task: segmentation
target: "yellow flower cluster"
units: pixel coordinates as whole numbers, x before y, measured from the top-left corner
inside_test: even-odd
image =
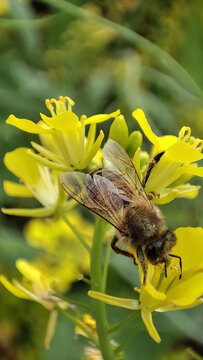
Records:
[[[58,297],[54,295],[54,280],[51,278],[46,276],[36,267],[27,261],[19,258],[16,262],[16,266],[17,268],[23,276],[22,284],[15,279],[11,282],[7,280],[7,279],[4,275],[0,275],[0,282],[15,296],[20,298],[34,301],[43,305],[46,309],[50,311],[50,316],[47,328],[45,339],[45,347],[49,349],[50,342],[53,336],[56,324],[57,316],[57,307],[64,310],[68,308],[69,306],[68,302],[63,300]]]
[[[88,118],[83,114],[80,119],[72,110],[74,103],[69,97],[64,97],[60,96],[58,100],[53,99],[44,101],[51,114],[51,118],[41,113],[41,120],[37,124],[29,120],[16,118],[14,115],[10,115],[6,122],[26,132],[39,135],[41,145],[32,141],[33,148],[39,152],[34,154],[33,150],[25,148],[18,148],[13,151],[6,154],[4,160],[6,167],[20,179],[20,183],[15,183],[8,181],[3,182],[5,191],[9,196],[34,197],[40,202],[43,208],[33,209],[2,209],[3,212],[10,215],[23,216],[42,217],[51,216],[60,206],[66,211],[72,207],[72,201],[67,201],[65,194],[59,182],[59,174],[64,171],[81,170],[88,167],[98,151],[104,136],[103,131],[96,139],[96,124],[107,120],[120,114],[119,110],[110,114],[98,114]],[[89,128],[87,136],[85,135],[88,124]]]
[[[40,218],[56,214],[55,218],[43,219],[33,219],[26,225],[25,232],[27,240],[32,246],[45,250],[45,254],[34,260],[32,264],[22,259],[17,261],[16,266],[23,276],[22,284],[15,280],[9,282],[4,275],[0,275],[0,282],[15,296],[36,301],[51,311],[50,319],[47,330],[46,344],[47,348],[53,333],[57,315],[57,307],[63,310],[68,307],[68,303],[55,295],[55,291],[67,291],[80,272],[89,273],[89,253],[93,231],[92,226],[85,221],[78,212],[72,209],[76,204],[73,199],[68,199],[59,181],[59,175],[65,171],[78,171],[95,168],[98,161],[102,166],[103,156],[100,148],[104,135],[102,130],[96,138],[96,124],[115,117],[108,136],[118,142],[125,148],[132,160],[141,181],[145,180],[145,192],[158,194],[152,201],[157,204],[165,204],[179,197],[193,198],[197,196],[200,187],[192,185],[187,182],[194,176],[203,177],[203,167],[198,167],[197,162],[203,159],[202,151],[203,147],[203,140],[192,137],[190,128],[183,127],[177,137],[172,135],[159,137],[154,134],[142,110],[138,109],[133,112],[133,116],[137,121],[146,136],[153,146],[151,156],[141,150],[142,136],[138,130],[129,134],[127,125],[119,110],[109,114],[100,114],[89,117],[83,115],[79,118],[72,110],[74,103],[68,96],[57,99],[46,100],[46,105],[51,114],[51,118],[41,113],[41,119],[38,123],[25,119],[19,119],[12,115],[7,119],[7,123],[29,133],[38,134],[40,141],[40,145],[32,141],[32,146],[36,152],[26,148],[18,148],[6,154],[4,160],[6,167],[19,178],[19,182],[4,181],[5,192],[10,196],[25,197],[34,197],[42,206],[35,209],[1,209],[4,213],[13,215]],[[152,319],[153,311],[163,312],[196,306],[202,302],[201,296],[203,292],[203,263],[202,259],[203,245],[203,228],[188,228],[176,229],[177,244],[173,250],[182,258],[183,264],[182,279],[179,281],[179,268],[174,257],[168,266],[168,277],[165,279],[162,267],[148,264],[148,273],[146,284],[134,289],[139,295],[139,300],[113,297],[99,292],[89,291],[89,295],[94,298],[113,305],[141,311],[142,318],[150,335],[156,342],[160,342],[160,337],[154,326]],[[93,348],[87,355],[87,359],[100,358],[101,353]],[[146,166],[149,156],[152,164],[157,154],[159,160],[149,173]],[[139,264],[140,278],[143,278],[142,270]],[[76,332],[81,334],[81,328],[77,327]],[[65,226],[63,220],[70,226]]]

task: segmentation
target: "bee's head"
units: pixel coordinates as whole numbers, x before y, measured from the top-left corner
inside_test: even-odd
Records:
[[[146,256],[150,263],[155,264],[157,264],[165,261],[166,256],[168,255],[172,247],[175,245],[176,241],[176,237],[174,233],[168,229],[165,233],[161,235],[161,236],[158,240],[154,241],[148,245],[146,246],[145,251]]]

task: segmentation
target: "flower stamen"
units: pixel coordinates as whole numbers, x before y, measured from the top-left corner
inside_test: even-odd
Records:
[[[179,140],[185,141],[185,142],[189,141],[191,134],[191,128],[189,127],[183,126],[180,131],[179,134]]]
[[[74,101],[69,97],[68,96],[62,97],[64,96],[59,96],[59,100],[53,99],[55,98],[47,99],[45,101],[46,106],[50,112],[52,116],[55,116],[60,113],[63,112],[67,111],[67,110],[71,112],[72,110],[72,106],[74,105]],[[55,104],[55,109],[54,111],[54,106],[51,104]],[[66,102],[68,102],[68,106],[66,106]]]
[[[52,116],[55,116],[56,115],[54,109],[53,105],[51,103],[50,99],[46,99],[45,102],[45,104],[47,108],[50,112]]]
[[[191,138],[190,136],[190,141],[192,146],[201,152],[203,148],[203,140],[202,140],[198,138],[196,138],[192,136]]]

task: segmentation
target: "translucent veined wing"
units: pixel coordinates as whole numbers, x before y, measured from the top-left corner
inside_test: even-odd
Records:
[[[132,162],[128,155],[122,147],[115,140],[109,139],[105,145],[103,149],[104,158],[104,162],[105,168],[112,170],[112,172],[118,173],[125,181],[127,181],[131,188],[131,192],[134,194],[134,198],[138,198],[146,202],[152,206],[152,205],[148,198],[142,185],[138,175]],[[126,192],[130,189],[126,189]]]
[[[124,176],[123,176],[117,172],[110,169],[103,168],[100,172],[103,177],[104,177],[113,183],[116,188],[117,189],[120,196],[124,202],[130,203],[134,201],[135,201],[135,196],[134,191],[133,191],[131,186]]]
[[[122,216],[124,207],[123,201],[118,191],[112,182],[106,178],[102,176],[85,174],[80,172],[68,172],[60,175],[60,180],[65,191],[78,202],[106,220],[119,230],[121,231]]]

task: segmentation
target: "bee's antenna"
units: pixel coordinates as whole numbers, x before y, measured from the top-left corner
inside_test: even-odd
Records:
[[[179,260],[180,272],[179,279],[183,278],[182,277],[182,258],[181,257],[177,255],[169,254],[169,256],[176,258],[180,259]]]

